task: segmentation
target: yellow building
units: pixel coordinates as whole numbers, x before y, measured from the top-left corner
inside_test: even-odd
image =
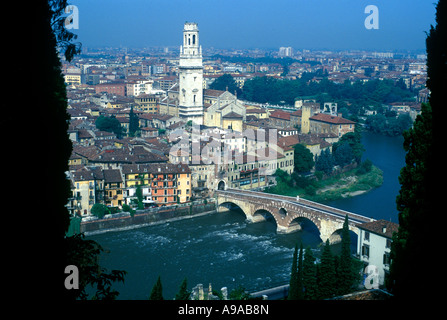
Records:
[[[192,176],[191,171],[188,166],[189,165],[183,164],[179,165],[173,165],[178,168],[174,171],[178,172],[176,173],[177,177],[177,194],[180,203],[186,202],[190,201],[192,193],[192,183],[191,178]]]
[[[69,174],[72,186],[72,199],[70,200],[69,207],[73,214],[74,213],[78,212],[82,215],[89,215],[92,206],[97,202],[102,200],[102,191],[104,187],[104,183],[102,171],[101,167],[82,167],[82,168]]]
[[[120,169],[107,169],[103,170],[104,180],[104,202],[106,206],[113,207],[121,207],[123,203],[123,181],[121,171]]]
[[[80,85],[81,83],[81,74],[75,73],[68,73],[64,75],[64,77],[65,83],[70,84],[76,84]]]
[[[155,94],[143,94],[136,97],[135,98],[135,104],[136,102],[135,109],[138,110],[143,111],[147,113],[159,113],[159,100]]]

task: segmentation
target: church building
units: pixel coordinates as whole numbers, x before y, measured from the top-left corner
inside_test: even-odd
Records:
[[[178,83],[174,85],[167,91],[167,95],[160,103],[160,113],[177,116],[185,122],[191,120],[196,124],[203,125],[242,132],[243,123],[246,119],[246,107],[238,100],[236,96],[227,91],[207,89],[203,90],[203,76],[202,49],[199,45],[199,30],[196,23],[185,22],[183,33],[183,44],[180,48],[179,73]]]

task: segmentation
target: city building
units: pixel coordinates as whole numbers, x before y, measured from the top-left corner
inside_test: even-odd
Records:
[[[374,273],[378,275],[378,279],[379,285],[383,285],[387,274],[389,273],[390,261],[391,263],[390,257],[392,238],[393,233],[398,231],[399,225],[390,221],[384,220],[379,220],[370,222],[359,225],[358,228],[360,231],[357,243],[357,253],[361,260],[373,267],[377,268]]]

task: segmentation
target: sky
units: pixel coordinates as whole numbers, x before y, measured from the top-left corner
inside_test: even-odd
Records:
[[[200,34],[200,43],[204,48],[239,49],[276,49],[282,46],[290,46],[297,50],[307,49],[316,50],[425,51],[425,34],[435,22],[435,0],[125,0],[68,0],[78,8],[79,28],[70,30],[78,35],[78,41],[86,47],[122,46],[132,48],[181,46],[183,25],[186,21],[198,23]],[[372,12],[365,13],[365,8],[369,5],[377,6],[378,14],[372,22],[378,21],[378,29],[366,29],[365,22]]]

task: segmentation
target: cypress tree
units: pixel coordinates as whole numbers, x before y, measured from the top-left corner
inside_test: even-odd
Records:
[[[162,287],[161,280],[160,276],[159,276],[156,283],[152,289],[151,293],[149,297],[149,300],[164,300],[162,293]]]
[[[408,131],[404,132],[405,166],[401,170],[399,178],[401,188],[396,200],[399,217],[399,230],[393,237],[391,256],[390,277],[387,282],[388,287],[397,298],[403,299],[423,297],[416,293],[435,291],[439,281],[439,275],[433,272],[424,272],[424,278],[420,279],[416,276],[428,268],[427,261],[423,257],[439,255],[439,247],[433,246],[434,251],[427,253],[426,240],[430,238],[431,243],[438,244],[442,243],[444,239],[434,237],[443,237],[442,232],[433,232],[433,223],[440,225],[443,214],[441,209],[444,203],[436,203],[443,200],[443,188],[439,188],[440,177],[440,169],[444,164],[435,162],[443,159],[443,149],[433,143],[433,138],[441,138],[446,128],[442,123],[445,119],[447,92],[447,0],[439,0],[436,7],[436,27],[431,27],[426,39],[427,61],[427,79],[426,86],[430,91],[429,104],[422,104],[422,111]]]
[[[352,262],[352,258],[350,250],[350,246],[351,244],[349,230],[348,220],[348,216],[346,214],[342,232],[342,243],[341,254],[339,262],[337,276],[338,283],[337,287],[339,296],[350,292],[353,282],[354,278],[353,273]]]
[[[295,245],[295,250],[293,256],[290,284],[289,291],[288,300],[300,300],[304,299],[303,286],[303,246],[301,241],[300,247],[300,251],[299,256],[297,262],[298,250],[298,244]]]
[[[297,279],[297,283],[298,291],[297,289],[298,296],[297,296],[299,301],[300,300],[304,299],[303,286],[303,251],[304,251],[302,242],[301,241],[300,247],[300,251],[298,261]]]
[[[304,299],[309,300],[313,300],[317,299],[317,278],[315,261],[315,257],[314,257],[310,247],[308,246],[304,252],[303,269],[303,279],[304,295]]]
[[[299,295],[298,290],[299,292],[298,283],[298,279],[297,260],[298,250],[298,246],[296,243],[295,248],[293,255],[293,258],[291,271],[291,275],[290,279],[289,286],[288,300],[298,300]]]
[[[331,298],[336,291],[336,275],[333,255],[332,255],[329,243],[329,239],[327,239],[323,250],[321,258],[321,262],[319,270],[319,284],[318,289],[319,295],[318,293],[320,299]]]
[[[175,300],[189,300],[191,292],[188,290],[187,289],[187,278],[185,277],[181,284],[178,292],[175,297]]]

